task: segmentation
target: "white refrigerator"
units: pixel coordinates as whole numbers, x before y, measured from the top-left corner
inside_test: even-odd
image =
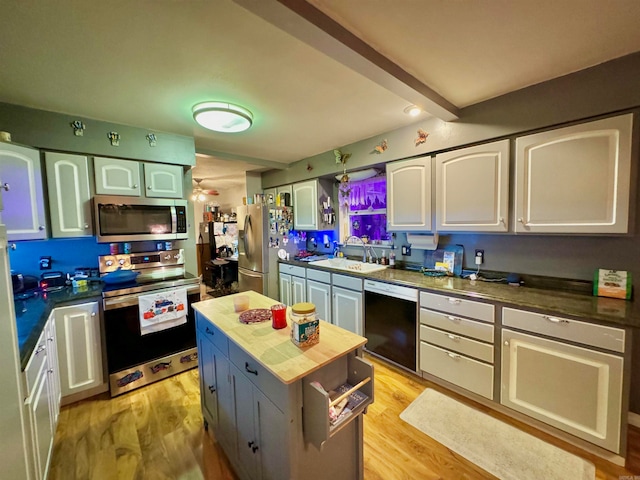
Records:
[[[2,468],[2,478],[23,479],[29,478],[29,465],[27,461],[27,452],[31,452],[30,437],[26,429],[26,409],[24,405],[24,394],[21,380],[22,376],[18,343],[17,329],[13,298],[13,294],[8,253],[8,246],[6,228],[2,223],[0,218],[0,365],[0,407],[0,464]],[[0,210],[2,205],[0,201]]]
[[[268,243],[268,211],[266,206],[261,204],[252,204],[237,207],[238,237],[238,283],[240,292],[252,290],[269,297],[268,278],[269,266]]]

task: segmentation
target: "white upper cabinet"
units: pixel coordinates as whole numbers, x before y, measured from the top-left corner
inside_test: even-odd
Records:
[[[436,231],[447,231],[506,232],[508,227],[509,187],[509,139],[439,154],[435,156],[436,170],[435,188],[436,192]]]
[[[330,183],[317,179],[307,181],[298,183],[292,185],[293,197],[294,225],[295,230],[308,231],[315,231],[333,227],[327,223],[321,214],[321,207],[330,197],[331,188]]]
[[[140,175],[140,166],[139,162],[126,160],[98,157],[94,157],[94,162],[96,186],[96,194],[103,195],[114,195],[141,196]]]
[[[432,213],[432,203],[431,199],[432,193],[432,160],[430,156],[388,163],[386,167],[387,185],[387,231],[404,231],[409,232],[416,231],[427,232],[433,230]]]
[[[155,163],[144,163],[145,193],[146,197],[171,198],[183,198],[183,168],[179,165],[175,165]]]
[[[630,184],[632,127],[632,113],[619,116],[516,138],[514,229],[517,233],[546,233],[619,234],[628,232]]]
[[[4,207],[1,219],[7,228],[7,235],[9,241],[23,240],[46,239],[47,235],[42,179],[42,170],[39,150],[9,143],[0,143],[0,184],[4,187],[2,192]]]
[[[87,156],[60,153],[45,152],[45,159],[52,237],[77,237],[93,235],[91,209],[91,198],[88,165],[88,160]]]

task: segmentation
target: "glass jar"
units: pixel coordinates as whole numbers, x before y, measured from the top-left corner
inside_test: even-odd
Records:
[[[291,339],[293,343],[299,347],[305,347],[313,345],[319,342],[319,321],[316,314],[316,309],[314,304],[306,302],[303,302],[292,305],[289,315],[291,323]]]

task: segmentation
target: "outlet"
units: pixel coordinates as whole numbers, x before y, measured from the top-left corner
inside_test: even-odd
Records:
[[[402,255],[411,255],[411,247],[408,245],[404,245],[400,248],[402,248]]]
[[[481,265],[484,261],[484,250],[476,249],[475,252],[475,264],[477,265]]]
[[[51,269],[51,264],[52,260],[51,256],[42,256],[39,261],[40,269],[40,270],[44,270]]]

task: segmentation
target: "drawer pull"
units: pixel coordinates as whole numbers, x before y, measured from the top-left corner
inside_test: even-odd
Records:
[[[451,316],[450,315],[446,316],[447,319],[451,321],[459,321],[460,319],[454,316]]]
[[[45,350],[45,345],[42,344],[38,346],[34,353],[37,355],[43,351]]]
[[[206,330],[206,333],[213,336],[214,335],[214,331],[210,330],[209,327],[206,327],[205,332]]]
[[[449,352],[446,352],[446,353],[449,357],[453,359],[457,359],[460,358],[460,355]]]
[[[461,302],[461,300],[456,298],[448,298],[448,303],[452,305],[459,305]]]
[[[450,340],[456,341],[460,340],[461,337],[451,334],[444,333]]]
[[[566,323],[566,324],[570,323],[568,320],[564,319],[560,319],[558,318],[545,315],[543,315],[543,318],[553,323]]]
[[[255,453],[259,448],[255,443],[254,441],[250,441],[249,443],[248,441],[248,447],[251,448],[252,452]]]
[[[249,373],[253,374],[257,376],[259,371],[251,369],[248,362],[245,362],[245,370]]]
[[[215,386],[211,385],[209,385],[208,388],[211,394],[215,393],[216,389]]]

